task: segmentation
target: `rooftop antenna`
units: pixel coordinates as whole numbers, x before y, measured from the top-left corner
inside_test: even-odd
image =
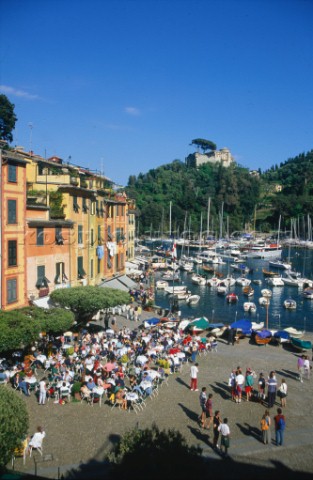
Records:
[[[30,129],[30,138],[29,142],[30,146],[30,151],[32,151],[32,137],[33,123],[31,122],[29,123],[28,124],[28,125]]]

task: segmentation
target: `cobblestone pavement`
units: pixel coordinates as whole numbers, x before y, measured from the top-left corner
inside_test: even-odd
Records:
[[[212,352],[198,357],[199,367],[199,389],[206,385],[209,393],[213,393],[213,410],[219,409],[224,417],[228,417],[231,433],[230,458],[235,461],[253,465],[274,468],[278,464],[295,471],[313,473],[312,438],[312,427],[313,409],[311,380],[304,380],[303,384],[297,380],[296,369],[298,353],[285,347],[271,345],[259,346],[249,343],[249,339],[245,339],[235,346],[228,345],[224,340],[219,340],[217,352]],[[147,401],[147,406],[141,413],[129,412],[110,407],[106,404],[90,406],[85,403],[75,402],[65,405],[54,404],[52,400],[46,406],[39,406],[36,402],[34,396],[25,399],[30,414],[30,433],[34,432],[37,426],[41,425],[45,428],[47,436],[44,442],[44,458],[34,453],[34,458],[27,458],[25,467],[20,459],[16,459],[15,470],[34,473],[37,460],[37,473],[50,478],[56,478],[72,467],[91,460],[101,460],[116,438],[135,426],[142,428],[148,427],[155,423],[162,429],[175,428],[183,434],[189,443],[201,446],[204,454],[210,458],[222,461],[217,453],[211,447],[212,431],[201,429],[197,421],[200,412],[199,403],[199,392],[189,391],[190,364],[186,363],[181,372],[171,375],[167,385],[162,385],[158,396]],[[266,407],[254,402],[233,403],[230,399],[227,383],[230,371],[239,365],[243,368],[250,367],[258,373],[262,371],[266,374],[275,369],[278,381],[284,376],[288,385],[287,406],[285,410],[286,420],[285,445],[277,448],[275,444],[263,445],[260,440],[260,419]],[[117,317],[117,327],[128,326],[132,328],[139,326],[121,317]],[[271,411],[272,418],[276,412],[277,404]],[[150,318],[155,315],[144,312],[145,316]]]

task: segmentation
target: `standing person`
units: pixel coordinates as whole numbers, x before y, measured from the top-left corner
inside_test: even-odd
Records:
[[[193,343],[192,341],[191,350],[191,361],[194,362],[196,361],[196,359],[198,351],[198,346],[196,341],[194,341]]]
[[[220,411],[218,410],[216,410],[213,419],[213,448],[217,449],[219,448],[218,441],[220,432],[219,429],[220,424],[221,426],[222,421],[220,415]]]
[[[245,383],[245,389],[246,397],[246,401],[250,401],[252,394],[252,390],[254,382],[253,374],[250,368],[248,368],[246,372]]]
[[[309,380],[310,378],[310,370],[311,368],[309,358],[306,354],[304,358],[303,368],[303,372],[307,379]]]
[[[303,383],[304,365],[304,363],[305,355],[301,355],[301,357],[298,357],[297,364],[298,374],[299,372],[298,378],[301,383]]]
[[[207,427],[209,429],[213,420],[213,402],[212,400],[213,394],[209,394],[206,404],[206,418],[208,418],[209,419]]]
[[[277,386],[277,382],[274,371],[271,371],[267,382],[268,390],[268,408],[272,408],[274,405],[276,398]]]
[[[231,373],[228,382],[228,386],[230,387],[231,391],[231,398],[234,402],[236,399],[236,371],[234,368]]]
[[[228,424],[228,419],[226,418],[224,418],[223,422],[219,425],[218,430],[221,434],[221,448],[224,447],[224,456],[227,457],[228,451],[228,449],[230,445],[230,430]]]
[[[191,366],[190,373],[191,380],[190,389],[192,391],[198,391],[198,384],[197,386],[198,378],[198,374],[199,370],[198,367],[198,363],[195,363],[195,364]]]
[[[242,398],[242,391],[245,380],[245,378],[242,373],[241,369],[237,369],[236,374],[235,383],[236,381],[236,393],[235,391],[236,398],[236,403],[240,403]]]
[[[39,383],[39,402],[37,402],[41,405],[44,405],[46,401],[47,388],[46,381],[46,377],[43,377]]]
[[[206,387],[202,387],[202,390],[200,394],[199,399],[201,411],[199,418],[201,425],[202,428],[205,428],[206,412],[206,406],[207,398]]]
[[[263,443],[266,444],[270,443],[271,436],[270,433],[271,420],[270,415],[268,410],[265,410],[265,412],[263,416],[262,417],[260,424],[261,424],[262,438]]]
[[[259,374],[258,385],[258,394],[259,402],[262,403],[262,399],[263,401],[265,398],[265,387],[266,385],[264,375],[262,372]]]
[[[282,410],[283,409],[279,408],[277,410],[277,414],[274,418],[275,422],[276,442],[277,447],[278,446],[282,446],[283,444],[284,438],[284,434],[286,423],[284,415],[282,414]]]
[[[279,388],[277,394],[280,397],[281,401],[281,407],[286,407],[287,387],[288,389],[286,382],[284,378],[282,378],[280,387]]]

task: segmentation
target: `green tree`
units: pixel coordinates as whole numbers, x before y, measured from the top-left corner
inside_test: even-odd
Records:
[[[14,109],[15,105],[11,103],[8,99],[4,94],[0,94],[0,139],[12,142],[13,138],[12,131],[14,130],[17,119],[16,114],[15,116]]]
[[[206,152],[208,150],[216,150],[217,147],[216,144],[211,141],[205,139],[199,138],[192,140],[191,145],[195,145],[196,147],[201,148],[203,152]]]
[[[18,310],[6,312],[0,312],[0,352],[1,352],[19,349],[30,345],[37,339],[41,330],[41,325],[36,319],[31,316],[29,316],[22,311]]]
[[[199,447],[189,446],[180,432],[174,429],[164,430],[160,430],[154,423],[151,428],[141,429],[134,429],[124,434],[120,440],[106,459],[110,464],[109,474],[108,479],[129,479],[129,472],[135,472],[137,478],[158,479],[162,478],[166,479],[175,478],[187,479],[194,478],[202,478],[205,466],[202,456],[202,449]]]
[[[117,306],[118,305],[126,304],[130,302],[130,298],[129,294],[120,290],[109,288],[104,288],[96,286],[76,287],[68,289],[59,289],[52,292],[50,296],[51,301],[57,306],[70,309],[75,315],[77,320],[84,321],[88,321],[96,314],[98,310]]]
[[[6,386],[0,386],[0,423],[1,427],[0,442],[0,469],[4,468],[7,465],[11,458],[12,453],[14,449],[20,446],[22,441],[26,437],[29,426],[29,420],[26,405],[22,398],[12,389],[11,389]]]

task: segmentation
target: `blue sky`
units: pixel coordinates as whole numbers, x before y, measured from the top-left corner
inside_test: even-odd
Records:
[[[251,169],[266,169],[298,154],[312,149],[313,101],[313,6],[312,0],[124,0],[0,0],[0,93],[4,93],[14,105],[18,120],[14,134],[13,145],[21,145],[47,158],[55,154],[67,161],[102,172],[119,184],[125,185],[129,177],[178,159],[182,160],[195,149],[189,145],[192,139],[200,137],[216,142],[218,148],[228,147],[238,163]]]

